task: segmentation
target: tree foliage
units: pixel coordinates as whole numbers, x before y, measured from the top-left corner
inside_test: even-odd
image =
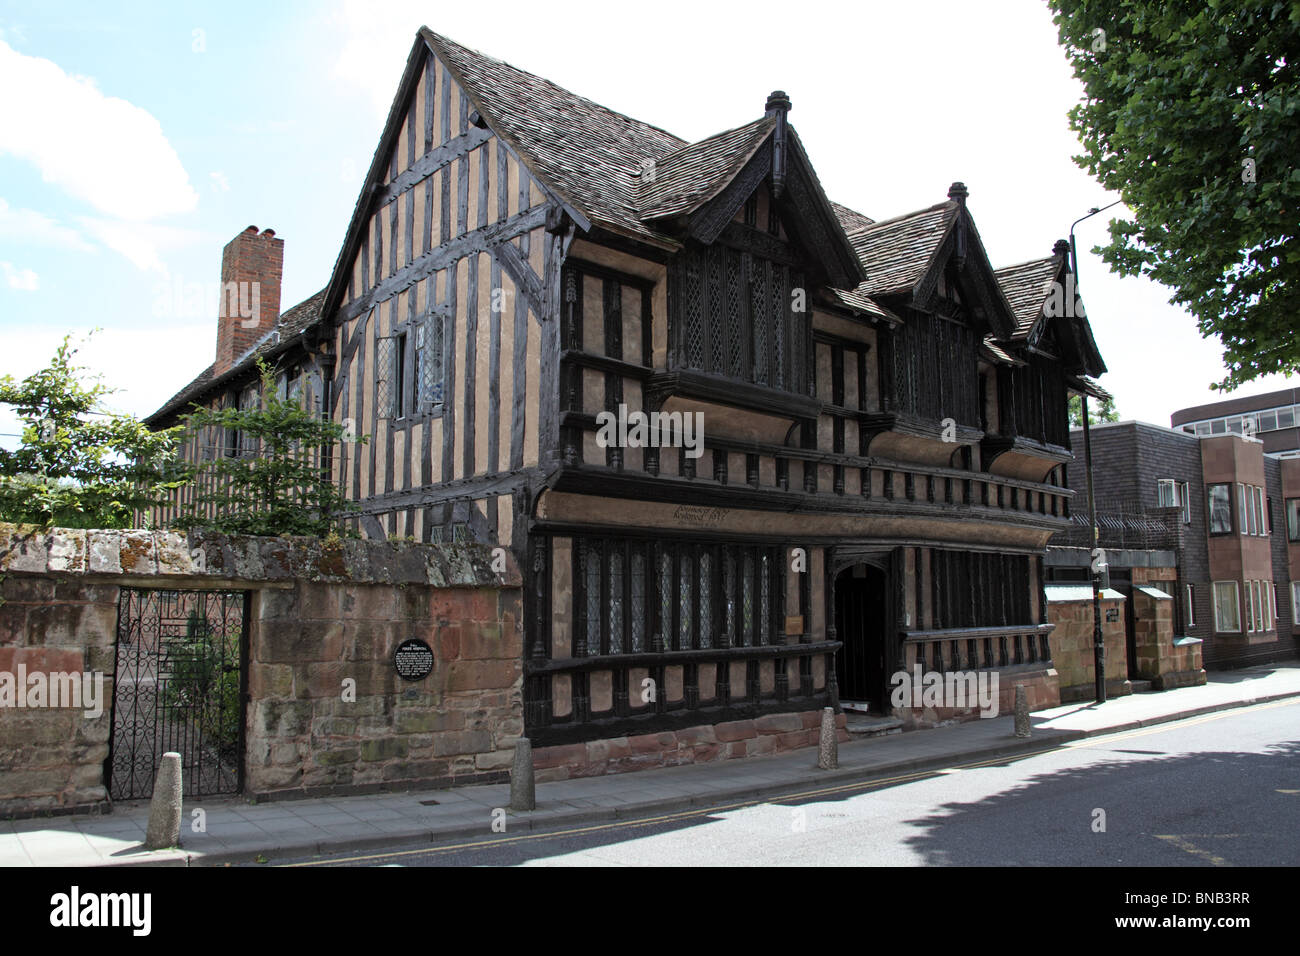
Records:
[[[355,513],[355,508],[332,481],[323,462],[346,434],[342,425],[319,417],[304,407],[296,397],[277,394],[275,371],[259,359],[261,395],[257,408],[198,408],[187,416],[183,425],[188,442],[211,453],[198,455],[195,493],[172,524],[179,529],[206,529],[230,534],[327,536],[342,516]],[[239,433],[241,448],[212,448],[211,437]]]
[[[1133,214],[1133,221],[1111,220],[1109,244],[1096,250],[1119,275],[1148,275],[1174,291],[1170,303],[1185,306],[1196,318],[1202,335],[1220,338],[1228,374],[1217,387],[1229,389],[1267,373],[1300,371],[1295,322],[1300,310],[1300,243],[1296,237],[1300,211],[1300,62],[1300,3],[1249,0],[1048,0],[1066,53],[1085,90],[1085,100],[1071,110],[1070,121],[1086,151],[1074,160],[1109,190],[1119,193]]]
[[[8,375],[0,379],[0,403],[13,407],[23,427],[17,450],[0,449],[0,519],[20,523],[77,528],[118,528],[134,526],[136,512],[148,510],[185,481],[185,470],[175,464],[173,453],[179,436],[176,429],[153,433],[135,417],[108,412],[101,400],[114,392],[72,361],[76,351],[66,336],[49,365],[19,381]]]
[[[1090,402],[1088,418],[1089,425],[1107,422],[1119,422],[1119,416],[1115,408],[1113,398],[1107,398],[1099,402],[1095,400]],[[1080,396],[1072,395],[1069,400],[1068,407],[1068,417],[1070,428],[1081,428],[1083,424],[1082,403]]]

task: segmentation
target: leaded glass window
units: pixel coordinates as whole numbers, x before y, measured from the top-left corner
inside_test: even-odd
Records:
[[[610,624],[608,653],[614,654],[623,653],[624,611],[624,555],[622,547],[617,542],[611,547],[608,564],[609,592],[609,616]]]

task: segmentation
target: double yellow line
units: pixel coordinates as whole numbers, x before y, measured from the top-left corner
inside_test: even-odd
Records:
[[[1216,712],[1199,717],[1075,741],[1035,751],[1019,752],[944,768],[920,771],[845,784],[654,816],[564,829],[413,849],[281,865],[287,867],[331,866],[345,863],[400,859],[405,857],[494,846],[503,846],[532,840],[549,839],[654,825],[689,819],[776,802],[788,802],[861,791],[918,780],[960,770],[976,769],[1070,749],[1082,749],[1192,726],[1250,711],[1300,705],[1300,699],[1290,698],[1273,702]]]

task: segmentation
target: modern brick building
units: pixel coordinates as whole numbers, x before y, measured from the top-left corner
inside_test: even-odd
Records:
[[[1300,457],[1300,388],[1291,388],[1254,396],[1236,398],[1177,410],[1171,416],[1171,427],[1199,437],[1229,434],[1248,434],[1262,439],[1264,453]]]
[[[1300,572],[1300,460],[1266,452],[1264,441],[1231,431],[1202,436],[1138,421],[1094,425],[1091,436],[1100,543],[1108,553],[1112,587],[1131,596],[1138,563],[1172,563],[1178,573],[1173,584],[1176,634],[1204,639],[1205,666],[1238,666],[1287,658],[1296,655],[1295,609]],[[1052,540],[1054,545],[1086,546],[1089,537],[1082,430],[1071,432],[1072,445],[1080,460],[1069,468],[1068,481],[1077,492],[1071,531]],[[1065,568],[1049,560],[1048,580],[1085,580],[1087,571]]]

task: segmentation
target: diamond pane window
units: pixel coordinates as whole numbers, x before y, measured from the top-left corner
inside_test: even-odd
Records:
[[[596,655],[601,653],[600,637],[602,618],[600,576],[600,552],[596,546],[588,545],[584,548],[584,569],[586,596],[586,654]]]
[[[611,546],[609,558],[609,611],[610,623],[609,654],[623,653],[624,610],[624,555],[621,547],[616,543]]]
[[[694,592],[693,561],[689,548],[682,548],[679,557],[679,594],[680,606],[679,629],[679,648],[684,649],[693,648],[693,606]]]
[[[660,607],[660,633],[665,649],[671,645],[671,637],[670,632],[672,620],[674,593],[672,574],[672,562],[671,555],[667,549],[661,549],[659,557],[659,572],[658,576]]]
[[[645,576],[646,572],[644,550],[642,546],[634,544],[631,557],[631,605],[629,609],[630,619],[630,652],[639,653],[645,649],[645,629],[648,610],[645,599]]]
[[[754,619],[753,566],[753,555],[747,548],[743,554],[741,590],[741,623],[742,631],[739,644],[749,647],[753,642],[752,638]]]
[[[713,556],[709,550],[703,550],[699,557],[699,591],[700,599],[699,604],[700,610],[699,647],[708,648],[713,646],[712,633],[713,626],[712,613],[712,604],[713,592],[712,588],[713,562]]]

